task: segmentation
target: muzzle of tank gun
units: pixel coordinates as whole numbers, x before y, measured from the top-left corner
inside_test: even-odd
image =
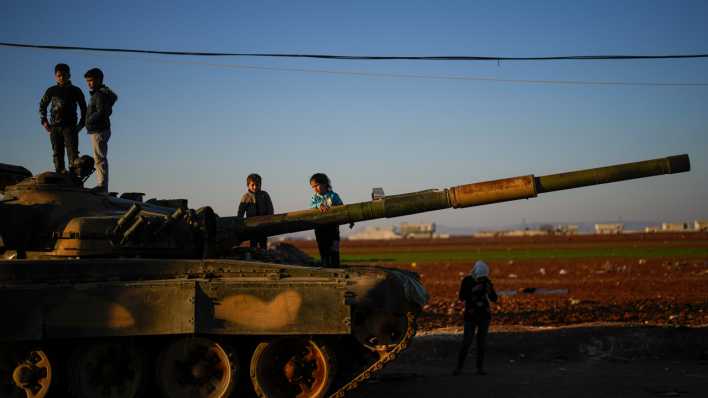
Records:
[[[449,188],[448,195],[450,206],[454,208],[461,208],[520,199],[532,198],[542,193],[622,181],[666,174],[672,174],[690,171],[690,160],[687,154],[663,158],[615,165],[555,174],[537,177],[530,175],[463,185]]]

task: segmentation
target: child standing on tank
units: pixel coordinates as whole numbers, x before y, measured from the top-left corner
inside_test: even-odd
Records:
[[[458,375],[462,369],[470,347],[475,337],[475,328],[477,333],[476,346],[476,360],[477,374],[486,375],[483,365],[486,347],[486,339],[491,319],[490,300],[496,302],[498,298],[489,275],[489,267],[483,260],[477,260],[470,273],[462,281],[459,293],[459,299],[465,302],[464,319],[464,338],[458,356],[458,363],[452,375]]]
[[[243,195],[240,201],[237,212],[237,217],[242,218],[245,216],[250,217],[268,215],[273,215],[274,211],[271,199],[268,193],[261,189],[262,183],[262,179],[260,174],[252,173],[246,179],[248,191]],[[256,248],[267,249],[267,236],[261,236],[250,240],[250,248]]]
[[[78,133],[84,127],[87,110],[87,106],[84,95],[80,88],[73,85],[70,79],[70,67],[66,64],[60,63],[55,66],[54,71],[55,80],[57,84],[47,89],[40,101],[39,110],[42,125],[49,135],[53,153],[53,159],[56,172],[66,172],[64,157],[64,151],[66,151],[70,170],[79,156],[78,143]],[[50,118],[47,117],[47,109],[49,105],[51,112]],[[77,106],[80,111],[80,120],[77,116]]]
[[[324,268],[329,266],[336,267],[340,265],[340,256],[339,252],[340,236],[339,225],[335,224],[317,226],[314,231],[321,259],[321,263]],[[322,212],[327,212],[333,206],[344,205],[338,194],[332,190],[331,182],[325,173],[315,173],[310,179],[310,185],[314,191],[310,203],[310,207],[318,209]]]

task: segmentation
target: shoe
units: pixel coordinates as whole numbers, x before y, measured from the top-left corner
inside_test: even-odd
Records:
[[[482,369],[478,369],[477,372],[478,375],[487,375],[487,372]]]
[[[453,376],[457,376],[460,375],[461,371],[460,369],[454,369],[452,373]]]

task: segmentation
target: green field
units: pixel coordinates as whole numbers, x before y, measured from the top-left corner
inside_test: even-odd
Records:
[[[374,262],[397,263],[426,262],[451,262],[468,261],[475,258],[483,258],[489,260],[521,260],[554,259],[603,258],[632,258],[636,259],[649,258],[708,258],[708,248],[702,247],[670,247],[666,248],[656,247],[613,247],[609,248],[598,247],[594,248],[536,248],[484,249],[442,251],[438,250],[424,251],[378,251],[369,253],[349,254],[344,250],[342,254],[342,261],[346,263],[370,263]]]

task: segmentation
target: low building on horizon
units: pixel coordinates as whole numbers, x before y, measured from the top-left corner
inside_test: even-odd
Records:
[[[685,232],[690,230],[689,223],[686,222],[682,223],[678,223],[662,222],[661,227],[661,231],[664,232]]]
[[[399,223],[398,232],[400,236],[406,239],[426,239],[433,238],[436,228],[435,223],[421,224],[415,224],[404,222],[400,224]]]
[[[387,240],[402,239],[402,236],[396,233],[394,227],[367,227],[362,230],[358,232],[349,235],[346,239],[353,240]]]
[[[624,229],[624,224],[620,223],[600,223],[595,225],[595,233],[600,235],[615,234],[622,234]]]

